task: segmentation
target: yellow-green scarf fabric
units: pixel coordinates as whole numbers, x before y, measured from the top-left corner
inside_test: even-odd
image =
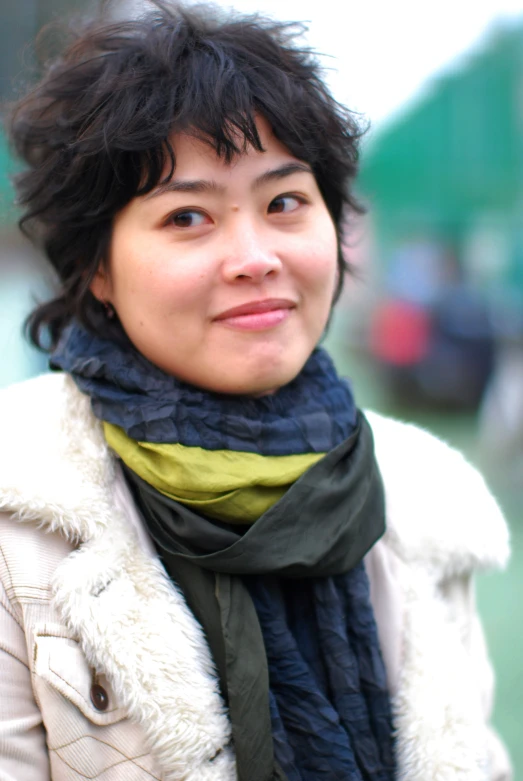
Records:
[[[256,453],[226,450],[206,450],[200,447],[135,441],[128,436],[122,428],[104,421],[104,432],[108,444],[131,470],[166,497],[183,504],[203,515],[223,522],[247,524],[253,523],[275,504],[306,470],[318,462],[325,454],[320,452],[278,456],[267,456]]]

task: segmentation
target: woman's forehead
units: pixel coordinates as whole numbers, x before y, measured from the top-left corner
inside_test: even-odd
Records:
[[[223,155],[219,155],[212,141],[206,140],[195,133],[183,132],[172,134],[169,141],[173,151],[175,164],[172,171],[171,160],[166,160],[163,177],[169,177],[169,182],[187,179],[192,180],[212,176],[224,181],[235,176],[239,170],[244,175],[256,178],[262,174],[265,169],[294,164],[309,172],[311,167],[296,158],[282,142],[277,139],[268,122],[262,117],[257,117],[256,126],[262,146],[261,150],[256,149],[242,138],[238,138],[238,147],[241,151],[228,161]]]

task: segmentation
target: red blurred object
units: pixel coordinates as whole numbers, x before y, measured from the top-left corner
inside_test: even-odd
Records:
[[[431,320],[429,314],[418,306],[406,301],[390,300],[381,302],[373,314],[370,331],[370,347],[372,355],[381,362],[396,366],[410,366],[423,360],[429,352],[431,331]]]

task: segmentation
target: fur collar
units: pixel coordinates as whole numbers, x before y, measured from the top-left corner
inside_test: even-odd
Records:
[[[468,463],[461,453],[417,426],[368,412],[367,417],[374,433],[376,456],[385,486],[387,517],[387,542],[403,560],[430,568],[438,580],[464,574],[471,571],[505,567],[509,556],[509,533],[503,514],[480,473]]]
[[[20,519],[37,521],[50,531],[58,530],[73,542],[94,540],[105,532],[113,511],[114,461],[106,444],[100,424],[92,415],[88,398],[79,391],[68,375],[50,373],[0,392],[0,429],[2,433],[0,507],[15,511]],[[377,458],[385,485],[387,508],[387,541],[403,560],[424,563],[442,577],[472,570],[502,566],[507,562],[509,546],[508,530],[500,510],[480,474],[466,462],[461,454],[418,427],[368,412],[367,416],[374,434]]]
[[[123,516],[115,498],[116,468],[98,422],[91,413],[89,401],[66,375],[46,375],[0,392],[0,428],[2,432],[0,508],[14,513],[20,521],[35,521],[48,532],[58,531],[78,547],[57,568],[53,586],[55,604],[64,623],[79,638],[89,663],[108,678],[118,698],[133,719],[142,725],[149,749],[155,757],[166,781],[233,781],[236,776],[232,751],[228,746],[230,730],[218,690],[216,675],[201,629],[155,559],[149,556]],[[425,594],[437,589],[446,578],[476,569],[503,565],[508,557],[508,533],[502,515],[479,474],[459,454],[421,429],[368,413],[386,493],[388,527],[384,541],[405,565],[403,587],[408,610],[403,673],[396,704],[400,766],[411,770],[400,778],[422,781],[451,778],[476,781],[483,739],[473,691],[464,691],[467,659],[458,660],[460,651],[451,632],[445,642],[446,624],[442,609],[427,616]],[[439,649],[444,649],[449,658],[442,663]]]

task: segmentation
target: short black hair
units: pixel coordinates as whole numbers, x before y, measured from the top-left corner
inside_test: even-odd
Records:
[[[88,289],[98,268],[106,262],[114,216],[132,199],[153,189],[164,177],[165,163],[170,164],[169,179],[177,163],[168,137],[174,132],[189,132],[212,145],[218,155],[229,162],[249,145],[262,152],[255,122],[256,115],[263,115],[280,141],[297,157],[310,165],[335,226],[338,240],[339,283],[335,298],[339,296],[347,268],[342,249],[347,215],[364,211],[350,189],[358,169],[358,143],[363,131],[358,117],[334,100],[324,82],[318,58],[300,43],[304,25],[279,22],[256,15],[244,16],[208,5],[185,6],[152,0],[149,10],[140,17],[124,20],[107,17],[107,10],[77,28],[60,55],[48,62],[39,83],[13,106],[9,128],[14,148],[27,165],[16,181],[19,204],[25,209],[19,224],[23,231],[42,246],[61,283],[54,299],[37,307],[27,319],[27,332],[32,343],[44,349],[53,348],[66,324],[75,316],[88,328],[100,330],[100,305]]]

